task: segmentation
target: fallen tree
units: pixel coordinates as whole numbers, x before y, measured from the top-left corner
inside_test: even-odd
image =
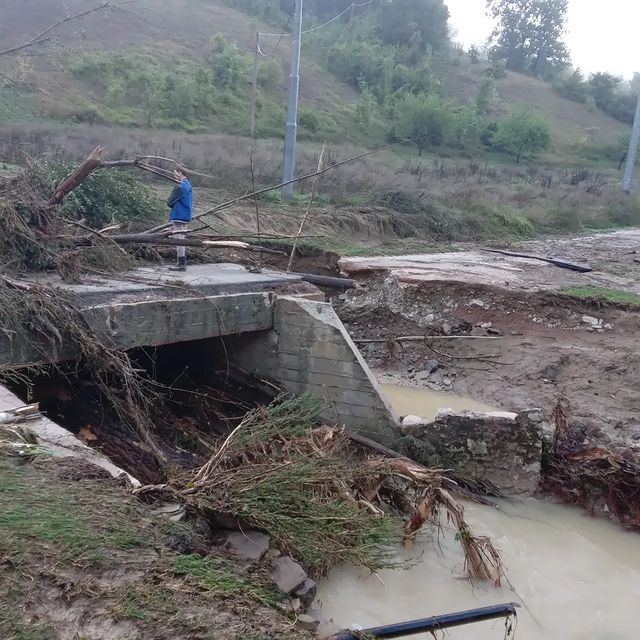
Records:
[[[133,492],[144,499],[164,498],[183,502],[206,518],[219,513],[238,519],[251,527],[267,530],[278,547],[296,557],[318,575],[337,563],[354,563],[364,565],[373,571],[399,566],[398,545],[412,545],[421,528],[428,522],[437,524],[439,511],[446,512],[457,529],[466,560],[467,577],[472,580],[492,580],[499,585],[503,569],[499,554],[488,539],[474,536],[464,518],[464,510],[442,486],[443,474],[440,470],[426,468],[407,459],[392,459],[355,446],[348,433],[339,428],[318,424],[316,420],[322,409],[321,400],[309,395],[295,398],[279,398],[268,407],[252,410],[212,454],[207,463],[198,469],[173,475],[167,483],[141,487]]]

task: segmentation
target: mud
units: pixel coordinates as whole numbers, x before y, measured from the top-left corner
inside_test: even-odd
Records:
[[[362,288],[346,296],[338,311],[355,339],[386,339],[403,336],[452,334],[452,338],[414,342],[360,343],[362,351],[382,382],[457,393],[507,411],[519,411],[531,406],[542,407],[550,416],[559,401],[563,403],[571,430],[580,435],[582,447],[607,447],[640,455],[640,399],[637,393],[640,383],[640,355],[637,346],[640,335],[639,310],[615,305],[576,300],[559,294],[563,286],[613,286],[621,291],[636,292],[639,286],[634,274],[640,267],[632,261],[640,232],[630,231],[578,239],[531,243],[524,247],[528,252],[592,263],[596,271],[583,275],[526,260],[473,252],[446,255],[446,259],[427,256],[341,261],[341,267],[362,284]],[[509,269],[509,279],[493,278],[485,268],[488,261],[493,269]],[[474,339],[456,339],[455,335],[472,335]],[[375,263],[379,266],[372,272],[367,268]]]

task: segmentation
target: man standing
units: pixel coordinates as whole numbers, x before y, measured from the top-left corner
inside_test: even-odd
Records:
[[[193,216],[193,195],[192,186],[187,177],[184,168],[177,168],[174,172],[174,178],[178,184],[174,188],[171,194],[167,200],[167,205],[172,209],[169,218],[169,222],[172,223],[173,229],[177,233],[172,236],[177,239],[185,239],[184,232],[191,221]],[[177,246],[177,262],[175,266],[169,267],[170,270],[177,271],[186,271],[186,246]]]

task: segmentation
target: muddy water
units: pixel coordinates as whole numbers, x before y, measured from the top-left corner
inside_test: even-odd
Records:
[[[488,412],[497,411],[496,407],[491,407],[467,397],[451,393],[433,391],[426,389],[416,388],[393,384],[380,384],[382,392],[400,416],[415,415],[432,420],[440,409],[451,409],[457,411],[470,410],[480,412]]]
[[[501,589],[490,585],[473,586],[461,578],[463,559],[452,531],[445,531],[438,546],[426,540],[401,556],[418,561],[408,570],[382,572],[378,577],[350,568],[341,568],[332,572],[320,590],[319,597],[323,620],[333,619],[341,629],[356,624],[367,627],[512,601],[527,603],[520,611],[516,636],[517,640],[582,640],[589,638],[600,640],[619,640],[637,638],[640,618],[640,536],[625,532],[607,521],[594,519],[575,509],[532,500],[516,504],[503,504],[500,511],[487,507],[466,505],[468,517],[478,533],[490,535],[503,554],[509,580],[515,591],[506,583]],[[490,621],[452,630],[445,636],[457,640],[499,640],[504,638],[504,621]]]

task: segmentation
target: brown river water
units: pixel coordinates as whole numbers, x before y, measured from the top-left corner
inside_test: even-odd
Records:
[[[463,556],[453,531],[445,525],[437,541],[428,535],[412,549],[399,551],[399,557],[413,562],[406,570],[384,571],[376,575],[349,566],[334,569],[319,589],[318,603],[325,633],[355,625],[365,628],[513,601],[522,604],[514,637],[520,640],[631,640],[640,634],[640,535],[624,531],[610,522],[592,518],[581,510],[532,499],[501,502],[499,509],[473,504],[466,504],[467,518],[477,534],[490,536],[503,555],[507,576],[501,589],[489,584],[472,585],[463,577]],[[461,627],[437,635],[455,640],[498,640],[505,637],[505,621],[497,620]],[[426,396],[423,407],[485,410],[483,406],[468,400],[455,407],[449,394],[434,399],[430,392],[411,389]],[[384,389],[399,413],[424,415],[425,411],[407,411],[407,405],[401,405],[394,393]],[[402,388],[397,396],[417,402],[420,398],[412,393],[407,397]]]

